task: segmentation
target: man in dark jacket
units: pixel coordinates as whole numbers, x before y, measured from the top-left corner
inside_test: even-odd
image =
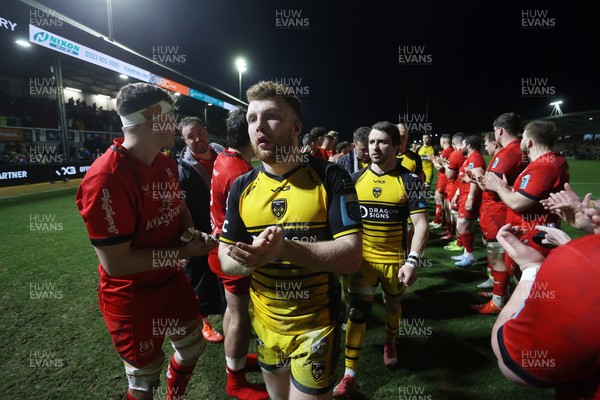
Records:
[[[218,153],[209,142],[208,135],[204,122],[196,117],[186,117],[180,122],[179,127],[186,145],[179,159],[179,180],[184,199],[193,219],[195,228],[204,232],[211,232],[210,215],[210,187],[213,165]],[[208,256],[201,257],[191,257],[183,268],[191,282],[198,297],[204,325],[202,332],[205,339],[212,342],[219,342],[223,340],[222,334],[212,328],[207,319],[208,315],[223,314],[225,307],[225,301],[223,287],[215,274],[209,269]]]
[[[371,128],[367,127],[360,127],[353,132],[353,139],[352,150],[340,158],[335,162],[344,168],[351,174],[365,167],[370,162],[368,150],[368,138]]]

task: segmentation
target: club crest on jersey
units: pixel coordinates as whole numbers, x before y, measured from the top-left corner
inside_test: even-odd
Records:
[[[525,175],[522,179],[521,183],[519,187],[519,189],[525,189],[528,184],[530,179],[530,175]]]
[[[273,214],[278,220],[282,218],[285,214],[287,210],[287,200],[285,199],[277,199],[272,201],[271,210]]]
[[[311,372],[313,379],[317,382],[321,381],[325,373],[325,363],[321,362],[312,362],[311,367]]]
[[[382,193],[382,188],[378,187],[374,187],[373,190],[373,194],[375,198],[379,198]]]

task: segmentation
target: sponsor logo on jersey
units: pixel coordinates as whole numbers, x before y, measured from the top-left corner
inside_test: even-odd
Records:
[[[274,189],[271,189],[272,192],[276,193],[285,191],[289,191],[290,189],[290,185],[288,185],[284,187],[278,187]]]
[[[312,354],[318,357],[325,355],[327,351],[327,344],[326,340],[322,339],[321,339],[315,343],[312,344],[311,349]]]
[[[374,188],[373,189],[373,196],[376,198],[380,197],[380,196],[382,193],[382,188],[376,187]]]
[[[312,362],[311,367],[311,372],[313,379],[317,382],[321,381],[324,375],[325,371],[325,363],[321,362]]]
[[[522,179],[521,183],[519,187],[519,189],[524,189],[526,188],[528,184],[530,179],[530,175],[525,175]]]
[[[492,166],[492,168],[494,168],[498,165],[499,161],[499,158],[496,158],[493,163]]]
[[[285,199],[277,199],[272,201],[271,210],[273,214],[278,220],[282,218],[285,214],[287,210],[287,200]]]

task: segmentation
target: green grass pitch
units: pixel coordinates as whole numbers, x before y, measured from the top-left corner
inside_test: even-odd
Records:
[[[62,191],[0,199],[0,324],[2,328],[0,361],[3,366],[3,378],[0,382],[0,399],[122,399],[127,384],[122,364],[113,348],[97,306],[97,260],[74,202],[75,188]],[[490,333],[495,317],[477,315],[467,306],[480,302],[475,285],[484,279],[485,255],[480,239],[476,243],[476,255],[480,262],[477,268],[466,270],[456,268],[449,259],[450,253],[443,250],[436,231],[432,231],[426,255],[431,264],[418,270],[419,279],[408,291],[403,301],[406,335],[399,340],[399,367],[391,372],[383,366],[382,353],[384,334],[383,308],[379,297],[369,320],[365,344],[358,371],[360,391],[356,399],[406,399],[411,398],[472,400],[517,399],[550,399],[553,392],[517,387],[507,382],[499,371],[490,346]],[[222,344],[208,344],[189,386],[187,399],[225,399],[225,364]],[[593,193],[593,198],[600,198],[599,163],[591,161],[570,161],[572,185],[578,194]],[[341,355],[338,379],[342,376],[343,359]],[[251,373],[250,379],[256,381],[261,376]],[[220,329],[220,318],[214,317],[215,325]],[[173,350],[165,344],[165,351],[169,356]],[[573,236],[581,235],[567,229]]]

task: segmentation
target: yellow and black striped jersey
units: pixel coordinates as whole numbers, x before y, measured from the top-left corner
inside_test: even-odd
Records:
[[[383,175],[378,175],[369,167],[356,172],[352,175],[358,196],[363,224],[363,259],[370,262],[383,263],[395,263],[403,261],[406,244],[406,239],[405,235],[407,218],[412,214],[426,212],[427,210],[423,184],[417,175],[409,171],[398,163],[397,168]]]
[[[434,156],[435,154],[435,150],[433,146],[429,146],[421,145],[417,150],[417,154],[421,159],[424,171],[426,169],[433,169],[433,165],[432,161],[429,160],[429,156]]]
[[[401,161],[402,166],[414,174],[419,175],[423,173],[423,167],[421,159],[416,153],[411,150],[407,150],[406,152],[402,154],[397,156]]]
[[[300,165],[283,176],[275,176],[266,172],[262,166],[238,178],[234,183],[229,194],[226,217],[221,238],[224,243],[233,244],[237,242],[251,243],[267,226],[280,225],[285,231],[285,239],[312,242],[326,241],[362,231],[359,206],[354,185],[347,171],[335,164],[311,157],[308,163]],[[335,274],[296,265],[283,260],[275,260],[253,271],[251,289],[252,311],[254,318],[274,331],[283,334],[296,334],[328,325],[339,316],[340,297]]]

